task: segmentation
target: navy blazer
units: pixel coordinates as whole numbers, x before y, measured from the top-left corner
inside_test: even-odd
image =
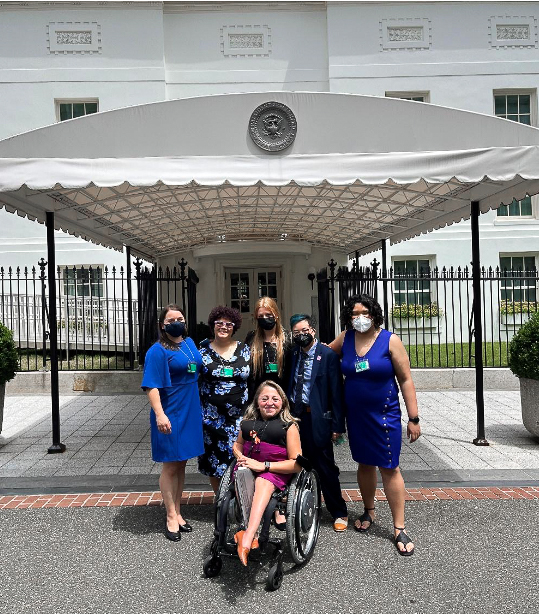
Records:
[[[316,445],[325,446],[331,438],[333,432],[340,433],[345,433],[345,417],[343,391],[343,382],[339,356],[331,349],[318,341],[315,351],[311,376],[309,398],[309,403],[311,410],[313,437]],[[290,355],[287,361],[288,370],[287,379],[288,384],[286,392],[289,399],[293,393],[294,387],[294,378],[301,349],[296,344],[290,351]],[[301,417],[299,411],[297,417]]]

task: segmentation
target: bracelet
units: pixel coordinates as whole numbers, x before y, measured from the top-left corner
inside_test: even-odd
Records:
[[[270,463],[269,461],[265,461],[264,466],[265,466],[265,470],[267,471],[271,471],[270,467]]]

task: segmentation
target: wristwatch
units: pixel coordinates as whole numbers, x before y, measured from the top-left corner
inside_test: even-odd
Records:
[[[416,418],[409,418],[409,420],[408,421],[414,424],[419,424],[420,420],[419,416],[414,417]]]
[[[270,471],[270,461],[265,461],[264,466],[266,471]]]

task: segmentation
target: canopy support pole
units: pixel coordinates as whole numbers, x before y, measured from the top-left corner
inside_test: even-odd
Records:
[[[477,437],[473,440],[473,444],[479,446],[489,446],[485,433],[484,402],[483,355],[482,320],[481,307],[482,303],[481,296],[481,270],[480,266],[479,221],[480,210],[478,201],[471,201],[471,229],[472,251],[472,271],[473,301],[474,337],[475,349],[474,353],[475,361],[477,421]]]
[[[59,397],[58,355],[57,340],[57,306],[56,283],[55,247],[54,224],[54,212],[46,211],[46,220],[48,267],[49,293],[49,307],[48,311],[49,321],[49,341],[50,353],[51,393],[52,415],[52,444],[48,449],[49,454],[61,453],[66,450],[66,446],[60,440],[60,420]]]
[[[383,238],[381,242],[382,274],[383,300],[384,324],[386,331],[388,328],[389,318],[388,309],[389,311],[388,303],[387,270],[387,240]]]
[[[134,340],[133,317],[132,306],[133,308],[132,291],[132,280],[131,253],[131,247],[126,245],[126,267],[127,289],[127,294],[128,308],[127,312],[128,320],[128,334],[129,356],[129,366],[130,370],[134,370]]]

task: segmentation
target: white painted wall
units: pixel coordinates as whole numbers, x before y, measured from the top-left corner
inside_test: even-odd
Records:
[[[98,98],[101,110],[179,97],[234,92],[283,90],[307,90],[383,95],[388,91],[429,91],[431,103],[493,114],[493,89],[512,88],[536,88],[539,81],[539,52],[538,48],[490,48],[489,19],[494,16],[534,18],[532,30],[536,37],[539,2],[490,3],[486,2],[373,2],[312,4],[306,3],[260,3],[241,7],[224,3],[193,6],[186,3],[107,3],[88,2],[50,5],[31,3],[0,8],[0,139],[56,121],[54,98]],[[500,252],[539,253],[539,209],[536,202],[532,221],[497,220],[494,212],[481,216],[482,260],[486,266],[496,266]],[[469,221],[390,247],[388,257],[434,255],[438,266],[464,266],[470,262]],[[32,265],[45,251],[45,228],[0,211],[0,266]],[[97,22],[101,27],[101,54],[49,54],[45,29],[49,22]],[[286,292],[290,295],[289,311],[310,310],[310,284],[306,277],[309,268],[323,266],[331,256],[312,250],[313,264],[299,256],[282,255],[287,267]],[[384,20],[400,20],[406,25],[410,19],[427,20],[431,43],[427,50],[383,50],[381,40]],[[267,27],[271,33],[271,47],[267,56],[226,56],[221,49],[222,28],[245,28],[249,26]],[[92,245],[58,233],[57,264],[124,264],[124,256]],[[218,302],[220,282],[217,276],[218,257],[205,257],[192,264],[202,280],[213,279],[215,283],[201,285],[199,304],[209,306]],[[236,258],[253,262],[253,256],[242,254]],[[380,138],[384,138],[384,126],[380,125]],[[184,255],[191,265],[192,254]]]

